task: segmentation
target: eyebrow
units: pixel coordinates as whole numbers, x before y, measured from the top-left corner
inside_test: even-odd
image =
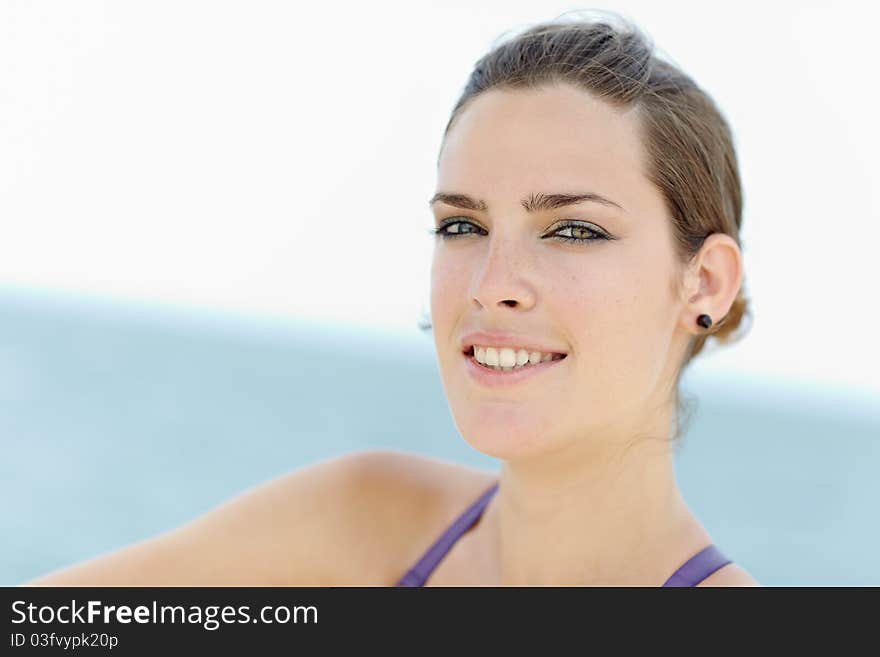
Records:
[[[577,194],[543,193],[535,193],[520,202],[528,213],[551,210],[584,202],[593,202],[616,207],[625,211],[622,206],[606,198],[591,192]],[[437,192],[429,201],[429,207],[433,207],[435,203],[440,202],[453,206],[468,210],[484,212],[488,210],[488,206],[485,201],[473,198],[465,194],[455,193]]]

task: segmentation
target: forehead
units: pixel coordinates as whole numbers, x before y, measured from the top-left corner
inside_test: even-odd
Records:
[[[586,185],[597,192],[623,202],[624,207],[633,190],[647,185],[642,166],[643,153],[634,112],[617,109],[585,92],[564,84],[540,89],[493,90],[476,97],[456,119],[448,133],[442,149],[438,167],[438,189],[471,190],[478,186],[492,192],[518,194],[524,191],[551,189],[564,192],[569,187],[578,191]]]

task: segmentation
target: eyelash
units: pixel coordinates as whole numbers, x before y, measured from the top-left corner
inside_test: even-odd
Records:
[[[588,231],[596,237],[584,238],[552,235],[552,237],[562,242],[585,243],[615,239],[607,235],[578,222],[566,222],[556,228],[557,231],[567,228],[576,228]],[[461,233],[448,233],[445,229],[454,224],[467,224],[479,229],[479,226],[469,221],[456,218],[441,224],[437,229],[430,229],[429,232],[444,239],[452,239],[468,235],[479,234],[472,231]]]

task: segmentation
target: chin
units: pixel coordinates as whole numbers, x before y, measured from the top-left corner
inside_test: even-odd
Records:
[[[456,423],[460,433],[466,442],[474,449],[489,456],[504,460],[517,460],[533,458],[553,450],[557,446],[551,442],[548,442],[546,428],[533,427],[528,429],[513,428],[509,425],[505,426],[497,426],[488,430],[484,424],[470,423],[466,426]]]

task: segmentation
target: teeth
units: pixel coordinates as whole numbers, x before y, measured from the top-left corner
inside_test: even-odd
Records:
[[[501,348],[474,346],[474,356],[477,361],[492,368],[505,371],[517,369],[542,362],[546,362],[554,359],[553,354],[549,353],[542,353],[537,351],[529,352],[524,349]]]

